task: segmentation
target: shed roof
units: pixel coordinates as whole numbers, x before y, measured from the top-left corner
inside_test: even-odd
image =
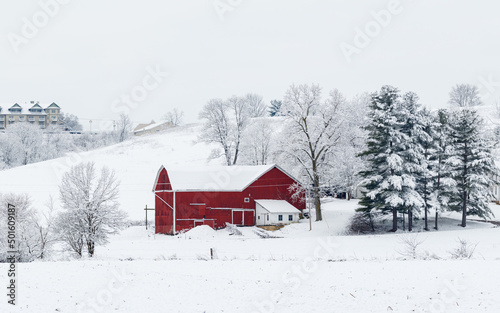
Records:
[[[271,213],[300,213],[300,211],[288,202],[284,200],[255,200],[255,202],[261,206],[266,210]]]
[[[213,166],[181,168],[177,167],[170,169],[166,168],[168,176],[170,180],[172,190],[179,191],[242,191],[254,182],[260,177],[272,169],[276,167],[292,178],[295,179],[276,165],[249,166]],[[158,176],[164,167],[161,167],[158,173],[153,191],[154,191],[158,180]]]

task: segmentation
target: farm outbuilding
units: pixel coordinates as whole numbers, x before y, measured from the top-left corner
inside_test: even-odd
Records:
[[[300,211],[295,207],[288,202],[284,200],[255,200],[256,204],[256,225],[260,226],[277,225],[283,225],[298,222],[299,218]]]
[[[158,171],[153,190],[155,197],[155,233],[174,234],[201,225],[208,225],[215,229],[225,227],[227,223],[242,226],[262,225],[256,222],[263,218],[264,211],[268,213],[269,218],[278,220],[281,214],[283,219],[276,224],[286,224],[298,221],[298,215],[305,207],[305,192],[294,196],[290,187],[300,183],[277,165],[266,165],[264,166],[237,166],[193,167],[185,169],[176,168],[168,169],[162,166]],[[261,217],[257,217],[257,207],[260,213]],[[288,215],[293,215],[291,220]]]

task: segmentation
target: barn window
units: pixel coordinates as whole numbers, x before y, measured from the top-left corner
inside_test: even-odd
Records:
[[[293,221],[293,215],[289,215],[288,218],[289,221]]]
[[[278,215],[278,221],[282,221],[283,219],[283,215]]]
[[[269,215],[267,215],[267,221],[269,221]]]
[[[244,202],[247,203],[251,202],[250,201],[250,199],[248,198],[244,198]]]

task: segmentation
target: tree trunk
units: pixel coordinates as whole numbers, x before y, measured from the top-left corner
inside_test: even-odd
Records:
[[[437,230],[438,230],[438,212],[436,209],[435,218],[435,225],[434,229]]]
[[[428,231],[429,230],[428,225],[428,214],[427,203],[424,208],[425,211],[424,214],[425,225],[424,230]]]
[[[236,165],[238,157],[239,151],[239,139],[238,141],[235,148],[235,152],[234,159],[232,164],[235,165]]]
[[[316,213],[316,221],[321,221],[322,219],[321,205],[320,198],[319,181],[319,177],[316,173],[314,176],[314,181],[313,185],[314,191],[314,201]]]
[[[95,249],[95,245],[93,241],[88,241],[87,244],[88,253],[90,257],[94,257],[93,256]]]
[[[408,231],[410,231],[411,232],[413,228],[413,216],[411,208],[408,213]]]
[[[467,203],[467,193],[464,189],[463,193],[462,210],[462,220],[461,225],[462,227],[466,227],[466,221]]]
[[[462,203],[462,220],[461,225],[462,227],[466,227],[466,222],[467,202],[467,184],[466,186],[467,180],[467,174],[468,170],[467,165],[468,160],[467,155],[467,143],[465,143],[464,160],[464,164],[462,182],[463,180]]]
[[[231,159],[230,152],[229,148],[225,147],[224,146],[224,151],[227,165],[230,166],[231,166]]]
[[[397,230],[397,208],[395,207],[392,208],[393,218],[393,227],[391,231],[394,232],[398,231]]]

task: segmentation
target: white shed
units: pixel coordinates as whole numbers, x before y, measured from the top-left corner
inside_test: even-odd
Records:
[[[284,200],[255,200],[256,204],[256,226],[277,225],[281,225],[294,223],[299,221],[299,217],[300,211],[288,202]]]

